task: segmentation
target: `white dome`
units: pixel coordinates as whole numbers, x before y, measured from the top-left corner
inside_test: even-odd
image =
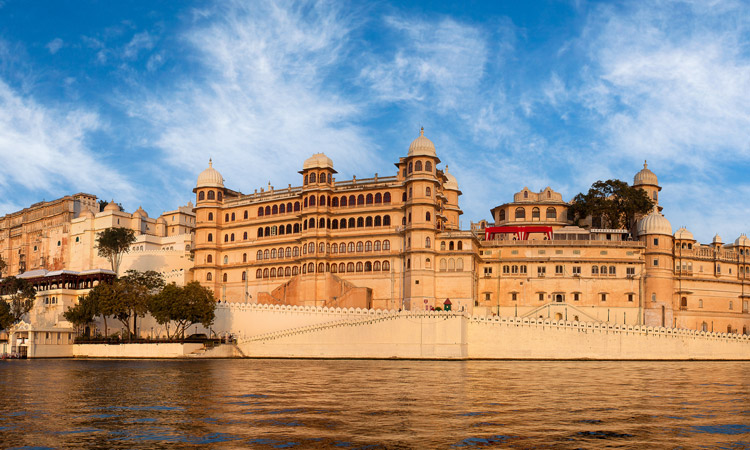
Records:
[[[434,143],[430,140],[424,136],[424,127],[420,131],[420,136],[413,141],[410,145],[407,157],[418,156],[425,156],[436,157],[436,152]]]
[[[722,238],[717,233],[714,237],[712,241],[713,244],[722,244],[723,242]]]
[[[667,219],[662,214],[657,211],[655,211],[643,218],[638,223],[638,236],[656,234],[660,234],[672,236],[672,230],[671,225]]]
[[[750,246],[750,240],[745,234],[741,234],[735,241],[735,245],[740,246]]]
[[[202,172],[198,177],[197,182],[197,187],[215,187],[224,188],[223,178],[219,172],[212,167],[212,161],[213,160],[209,159],[209,167]]]
[[[458,185],[457,180],[453,175],[448,172],[448,168],[447,165],[444,174],[447,180],[444,184],[444,189],[449,190],[453,190],[457,191],[459,190],[459,186]]]
[[[103,211],[120,211],[120,209],[118,205],[116,204],[114,200],[112,200],[104,207]]]
[[[305,160],[303,166],[303,170],[319,168],[328,168],[333,169],[333,164],[332,160],[323,153],[316,153],[311,157]]]
[[[674,235],[675,239],[685,240],[689,240],[694,241],[694,235],[688,230],[684,227],[681,227],[676,231]]]
[[[148,214],[147,213],[142,207],[143,206],[139,206],[139,208],[133,213],[133,217],[137,217],[148,218]]]
[[[636,174],[634,178],[634,186],[643,185],[654,185],[658,186],[658,180],[656,175],[652,171],[648,169],[646,161],[644,161],[644,165],[643,169]]]

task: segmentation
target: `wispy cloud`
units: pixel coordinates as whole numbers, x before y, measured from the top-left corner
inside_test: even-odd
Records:
[[[196,22],[183,37],[193,50],[201,69],[200,76],[178,81],[178,86],[161,93],[147,93],[145,101],[131,104],[131,114],[148,120],[154,127],[154,145],[162,151],[169,164],[192,172],[204,168],[210,156],[233,188],[248,190],[262,187],[270,180],[277,188],[299,183],[289,176],[300,169],[303,160],[317,152],[324,152],[333,159],[338,170],[346,172],[373,165],[375,146],[354,122],[365,114],[358,102],[341,95],[342,86],[330,72],[344,66],[352,23],[334,4],[322,3],[222,2],[216,6],[195,12]]]
[[[17,202],[23,204],[39,201],[37,196],[46,195],[53,199],[73,189],[95,193],[117,193],[121,197],[132,197],[133,193],[130,185],[122,176],[95,157],[94,152],[86,143],[87,135],[102,126],[96,114],[80,110],[64,111],[47,108],[31,99],[18,94],[6,83],[0,79],[0,187],[5,191],[19,192],[18,186],[24,187],[26,194],[17,196]]]
[[[46,46],[51,54],[56,54],[64,45],[64,44],[63,40],[59,38],[55,38],[46,45]]]

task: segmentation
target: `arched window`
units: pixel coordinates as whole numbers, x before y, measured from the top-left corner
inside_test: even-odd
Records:
[[[538,207],[534,207],[532,210],[532,220],[536,219],[536,220],[540,219],[540,211]]]
[[[325,243],[321,242],[319,245],[319,250],[318,248],[319,253],[325,253],[326,248]]]
[[[383,203],[390,203],[391,201],[391,194],[388,192],[387,192],[383,194]]]
[[[285,276],[287,276],[287,277],[291,275],[291,267],[287,266],[285,269]]]
[[[213,261],[212,255],[210,253],[208,256],[207,254],[206,261],[208,263],[212,263]]]
[[[373,204],[374,198],[372,194],[367,194],[365,202],[368,205]]]
[[[286,258],[290,258],[292,253],[291,248],[292,247],[287,247],[285,252],[285,256]]]
[[[243,253],[242,260],[243,263],[247,262],[247,253]]]
[[[379,252],[381,248],[381,244],[380,241],[375,241],[374,244],[374,251]]]
[[[339,253],[346,253],[346,244],[344,243],[340,243],[339,246]]]
[[[457,258],[456,263],[456,270],[459,271],[463,271],[463,259],[461,258]],[[524,268],[527,266],[521,266]]]
[[[432,163],[430,161],[426,161],[425,164],[425,171],[430,172],[432,172]]]
[[[262,278],[262,271],[261,269],[257,269],[256,272],[256,278],[258,279]]]
[[[264,260],[268,260],[270,255],[270,254],[269,250],[265,250],[263,254],[264,256]]]
[[[498,221],[505,221],[506,219],[506,214],[504,209],[501,209],[499,212],[498,217]]]
[[[372,227],[373,225],[373,219],[371,216],[367,216],[365,220],[365,226],[368,227]]]
[[[224,242],[228,242],[229,240],[229,235],[227,235],[225,234],[224,238]]]
[[[235,238],[234,233],[231,233],[230,236],[230,241],[233,242],[234,242]]]
[[[446,249],[446,245],[445,241],[442,241],[440,244],[440,249],[441,251],[445,251]]]
[[[308,206],[308,198],[304,198],[304,207],[307,208]]]
[[[368,261],[364,263],[364,271],[367,272],[371,272],[372,270],[372,263]]]
[[[415,166],[415,171],[422,171],[422,162],[420,161],[416,161]]]
[[[430,221],[431,223],[431,215],[429,211],[427,211],[425,217],[425,221],[429,223]]]
[[[357,218],[357,227],[360,228],[364,226],[364,219],[362,217],[358,217],[360,218]]]
[[[202,191],[200,191],[198,195],[198,200],[201,201],[205,199],[205,193]]]
[[[384,251],[386,251],[390,250],[390,244],[389,240],[384,240],[383,243],[382,247]]]
[[[370,241],[366,241],[365,244],[365,252],[369,252],[372,251],[372,242]]]
[[[212,272],[211,274],[210,272],[206,274],[206,281],[212,281]]]
[[[261,228],[258,228],[257,233],[257,237],[263,237],[264,235],[262,226]]]
[[[463,248],[462,241],[458,241],[457,244],[457,250],[462,250]]]
[[[339,201],[338,197],[333,197],[333,198],[331,202],[331,206],[334,207],[338,207],[339,205]]]
[[[431,260],[430,258],[426,258],[425,263],[425,267],[428,269],[432,268],[431,267]]]
[[[342,196],[340,200],[340,205],[341,207],[345,207],[349,205],[348,204],[347,197],[346,196]]]
[[[243,234],[243,240],[247,240],[248,238],[248,234],[249,233],[245,232]]]
[[[307,249],[308,253],[313,254],[315,251],[315,244],[311,242],[309,243],[308,244]]]
[[[363,250],[363,242],[359,241],[356,245],[356,251],[358,252],[362,252]]]
[[[275,249],[271,249],[270,253],[270,257],[271,259],[275,259],[277,255],[277,250]]]
[[[299,247],[297,247],[295,246],[292,250],[293,257],[298,257],[299,255]]]
[[[447,262],[445,258],[441,258],[440,260],[439,267],[440,271],[446,271],[447,269]]]
[[[430,248],[431,246],[431,240],[429,236],[425,238],[425,248]]]
[[[607,273],[607,266],[602,266],[601,265],[600,270],[601,275],[606,275]]]
[[[376,193],[374,197],[374,202],[375,204],[379,204],[382,203],[382,197],[381,193]]]
[[[295,276],[299,274],[299,270],[298,266],[293,266],[292,269],[292,275]]]
[[[278,214],[278,205],[273,205],[271,209],[271,214],[274,215]]]
[[[247,272],[245,271],[244,270],[241,274],[241,281],[246,281],[247,277]]]
[[[363,263],[361,262],[357,262],[356,265],[356,272],[362,272],[363,270]]]
[[[307,269],[308,273],[314,273],[314,269],[315,269],[314,263],[310,262],[309,264],[308,262]]]
[[[310,218],[308,222],[308,228],[313,229],[311,228],[315,228],[315,220],[314,218]]]
[[[517,219],[521,219],[521,220],[525,219],[525,209],[521,207],[517,207],[515,213],[515,218]]]
[[[592,275],[598,275],[599,272],[598,267],[599,266],[594,265],[593,267],[592,265],[591,271]]]
[[[212,233],[208,233],[207,237],[207,241],[209,242],[213,242],[213,237]]]
[[[330,272],[333,273],[337,273],[338,271],[338,267],[335,263],[330,266]]]
[[[350,207],[352,207],[356,205],[356,198],[354,195],[350,195],[348,198],[348,202]]]
[[[264,215],[264,211],[263,207],[259,207],[258,210],[258,214],[257,212],[258,217],[263,217]]]
[[[280,235],[284,235],[285,233],[285,227],[284,225],[280,225],[278,229],[278,234]]]
[[[408,165],[408,168],[407,173],[411,174],[413,171],[413,164],[411,161]]]
[[[225,284],[228,280],[228,275],[229,274],[225,273],[223,275],[223,282],[225,282]]]
[[[270,271],[270,277],[275,277],[276,275],[276,268],[271,268]]]
[[[318,264],[318,273],[323,273],[325,272],[325,268],[324,263],[323,264],[322,262]]]
[[[271,215],[271,210],[270,206],[266,206],[264,209],[264,213],[266,216]]]
[[[231,221],[235,221],[235,213],[233,213],[235,212],[231,213]]]
[[[612,275],[616,275],[616,267],[614,266],[610,266],[609,269],[609,274]]]
[[[263,254],[261,250],[258,250],[256,254],[256,260],[262,260],[263,256]]]
[[[340,219],[339,226],[340,229],[346,229],[347,227],[347,223],[346,219]]]
[[[456,248],[454,248],[454,243],[455,242],[451,241],[449,243],[449,250],[452,251]]]
[[[383,261],[382,266],[382,271],[389,271],[390,269],[390,265],[389,261]]]
[[[318,227],[323,229],[326,228],[326,222],[325,218],[321,218],[319,221],[319,223]]]
[[[263,274],[263,278],[268,278],[269,276],[269,270],[267,267],[265,270],[264,268]]]
[[[300,211],[301,207],[300,202],[299,203],[298,201],[294,203],[294,211],[296,212]]]
[[[354,228],[356,224],[356,222],[354,218],[349,218],[348,221],[348,228]],[[341,228],[345,228],[347,227],[343,227]]]
[[[430,187],[426,187],[425,192],[426,197],[431,197],[431,189]]]
[[[554,207],[548,207],[546,210],[546,219],[552,219],[552,220],[556,219],[556,211]]]
[[[390,216],[386,215],[383,218],[383,226],[390,226],[391,224]]]
[[[207,199],[210,200],[215,200],[215,192],[213,191],[208,191],[207,195]]]
[[[314,173],[310,173],[309,175],[309,179],[310,183],[315,183],[316,181],[316,174]]]
[[[326,204],[326,199],[325,195],[320,195],[319,200],[319,202],[318,202],[320,206],[325,206]]]
[[[309,196],[309,206],[316,206],[316,198],[315,196],[311,196],[310,198]]]
[[[357,198],[357,205],[363,205],[365,200],[365,198],[363,194],[359,194]]]
[[[349,253],[353,253],[354,251],[354,242],[349,242],[347,248],[347,250]]]
[[[294,226],[293,232],[295,233],[299,233],[300,231],[300,227],[299,223],[295,223]]]

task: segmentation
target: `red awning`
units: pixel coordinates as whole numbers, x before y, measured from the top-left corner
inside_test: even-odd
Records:
[[[496,234],[508,234],[512,233],[517,235],[517,240],[527,240],[530,233],[546,233],[547,239],[552,240],[553,227],[547,226],[502,226],[500,227],[489,227],[485,228],[485,240],[492,240]]]
[[[444,305],[451,305],[452,303],[449,299],[446,299],[445,303],[444,301]]]

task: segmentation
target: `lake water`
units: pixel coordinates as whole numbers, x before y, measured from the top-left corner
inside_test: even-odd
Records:
[[[750,448],[750,362],[588,362],[293,360],[32,360],[0,362],[0,448],[221,448],[343,448],[431,449],[436,448]]]

